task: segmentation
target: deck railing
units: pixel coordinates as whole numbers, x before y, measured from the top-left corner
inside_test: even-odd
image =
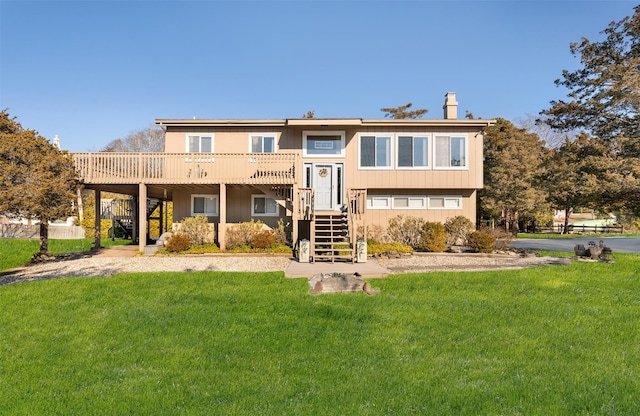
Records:
[[[315,211],[314,188],[298,188],[298,217],[303,220],[313,220],[315,215]]]
[[[234,184],[295,184],[295,168],[297,155],[293,153],[247,153],[243,154],[217,153],[206,154],[200,153],[101,153],[73,153],[75,165],[83,182],[105,184],[128,184],[135,183],[158,184],[215,184],[219,183]]]
[[[348,217],[349,223],[352,249],[356,252],[357,237],[358,231],[358,227],[361,226],[363,235],[362,236],[363,240],[367,242],[367,229],[365,220],[367,197],[367,189],[348,189]]]

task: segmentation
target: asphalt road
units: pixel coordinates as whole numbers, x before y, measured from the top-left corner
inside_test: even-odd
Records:
[[[611,248],[613,252],[636,253],[640,253],[640,238],[610,237],[599,238],[595,235],[592,237],[586,237],[566,239],[518,239],[511,244],[512,247],[517,248],[558,251],[573,251],[576,244],[583,244],[586,248],[591,240],[598,245],[600,240],[604,241],[605,246]]]

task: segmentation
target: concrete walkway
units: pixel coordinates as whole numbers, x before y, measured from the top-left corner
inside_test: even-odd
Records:
[[[139,253],[139,245],[117,245],[111,247],[101,248],[91,256],[96,257],[132,257]]]
[[[309,278],[322,273],[326,274],[331,273],[336,273],[351,274],[358,273],[364,278],[384,278],[389,274],[388,270],[371,261],[364,263],[338,262],[332,263],[326,262],[300,263],[296,260],[292,260],[290,264],[285,270],[285,277],[292,278]]]
[[[364,278],[383,278],[387,276],[389,272],[386,268],[380,266],[371,260],[365,263],[337,262],[333,263],[327,262],[303,263],[299,263],[296,259],[292,259],[284,271],[285,277],[292,278],[310,278],[321,273],[338,273],[351,274],[358,273]],[[98,252],[92,255],[92,257],[133,257],[140,252],[138,245],[123,245],[105,248],[101,248]],[[218,256],[233,257],[233,255],[225,254],[215,254],[211,256]],[[235,256],[240,258],[243,256]]]

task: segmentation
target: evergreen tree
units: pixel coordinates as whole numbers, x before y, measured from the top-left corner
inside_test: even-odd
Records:
[[[640,215],[640,6],[635,6],[633,15],[612,23],[602,32],[605,39],[594,43],[584,37],[579,43],[572,43],[569,48],[574,56],[579,56],[583,67],[574,71],[563,70],[562,79],[556,80],[556,84],[570,90],[567,101],[551,101],[551,108],[541,112],[545,117],[544,122],[554,128],[564,131],[575,129],[584,129],[603,142],[608,149],[602,146],[604,158],[599,163],[609,169],[600,173],[608,178],[600,189],[598,199],[603,205],[599,208],[620,209]]]
[[[48,253],[48,221],[65,218],[73,214],[73,203],[76,196],[77,176],[73,160],[67,152],[61,150],[33,130],[23,129],[14,117],[10,117],[6,109],[0,112],[0,213],[10,217],[25,219],[37,219],[40,223],[40,253]]]
[[[408,104],[396,107],[389,107],[379,109],[385,113],[385,118],[402,119],[418,119],[423,117],[428,111],[427,109],[423,109],[409,110],[413,104],[411,103],[406,103]]]
[[[591,137],[585,133],[581,133],[573,142],[567,137],[562,145],[552,150],[546,160],[547,167],[543,174],[543,182],[548,193],[548,199],[555,208],[562,209],[565,213],[565,217],[563,233],[568,233],[569,217],[577,207],[588,208],[599,208],[603,205],[602,196],[611,182],[610,169],[615,160],[615,156],[602,141]]]
[[[486,129],[484,148],[484,188],[479,193],[481,211],[484,215],[497,216],[501,219],[507,229],[517,233],[519,228],[518,223],[521,218],[535,219],[548,215],[549,207],[546,201],[546,193],[539,180],[545,168],[543,162],[547,150],[538,136],[517,128],[510,122],[504,119],[498,118],[496,124]]]
[[[551,101],[551,108],[541,112],[548,117],[544,121],[553,127],[561,130],[584,129],[591,132],[593,136],[608,140],[621,136],[636,138],[640,138],[640,6],[636,6],[634,15],[626,17],[618,22],[613,22],[601,33],[607,37],[600,42],[591,42],[585,37],[579,42],[570,44],[571,54],[579,57],[583,67],[574,71],[563,70],[562,78],[555,81],[556,85],[569,89],[569,100]]]

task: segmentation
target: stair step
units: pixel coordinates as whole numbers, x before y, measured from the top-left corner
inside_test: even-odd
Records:
[[[313,261],[324,261],[347,260],[353,262],[355,258],[355,251],[352,247],[350,225],[350,221],[346,212],[324,212],[320,213],[316,212],[314,219],[313,232],[312,253]]]
[[[341,244],[329,243],[324,244],[320,243],[315,245],[313,248],[315,250],[329,250],[348,251],[353,249],[349,246]]]

